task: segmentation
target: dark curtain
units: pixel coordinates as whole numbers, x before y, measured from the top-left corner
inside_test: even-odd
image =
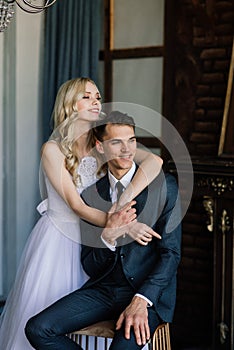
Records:
[[[58,89],[62,83],[69,79],[82,76],[89,77],[95,81],[97,81],[100,33],[101,17],[101,0],[57,0],[55,4],[47,9],[45,17],[45,41],[43,67],[43,90],[42,94],[43,98],[43,106],[42,110],[43,114],[43,141],[47,140],[52,131],[53,125],[52,126],[51,116],[55,99]]]

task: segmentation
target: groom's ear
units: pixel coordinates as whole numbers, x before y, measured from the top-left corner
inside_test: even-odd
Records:
[[[96,148],[99,153],[104,154],[104,152],[103,145],[101,141],[96,140]]]

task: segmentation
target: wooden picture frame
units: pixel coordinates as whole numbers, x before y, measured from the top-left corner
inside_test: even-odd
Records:
[[[228,80],[227,91],[225,101],[224,111],[223,118],[221,133],[219,145],[218,156],[229,158],[234,158],[234,39],[233,41],[232,52],[230,64],[229,75]]]

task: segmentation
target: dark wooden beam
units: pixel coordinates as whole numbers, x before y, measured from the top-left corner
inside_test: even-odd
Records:
[[[162,147],[161,142],[160,140],[154,137],[137,137],[137,142],[143,145],[148,148],[160,148]]]
[[[128,59],[137,58],[158,57],[162,57],[164,54],[164,47],[162,46],[152,46],[148,47],[140,47],[132,48],[114,49],[110,51],[111,58],[114,59]],[[101,50],[99,56],[100,60],[104,60],[105,52],[105,50]]]

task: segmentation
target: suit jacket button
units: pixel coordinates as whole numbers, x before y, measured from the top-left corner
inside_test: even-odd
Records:
[[[121,259],[122,259],[126,256],[123,254],[120,255]]]
[[[134,277],[130,277],[130,280],[133,281],[134,279]]]

